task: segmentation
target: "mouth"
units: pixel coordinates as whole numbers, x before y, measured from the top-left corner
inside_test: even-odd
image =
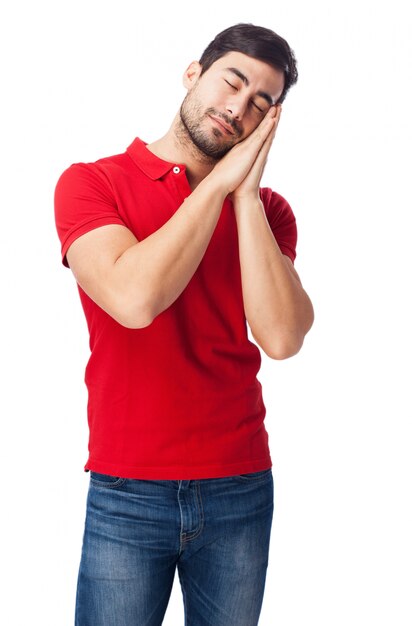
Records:
[[[218,126],[221,129],[228,135],[234,135],[234,132],[231,126],[219,118],[213,116],[209,116]]]

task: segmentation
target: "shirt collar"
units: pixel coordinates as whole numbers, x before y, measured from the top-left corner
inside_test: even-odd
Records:
[[[137,137],[127,148],[127,152],[134,162],[147,176],[153,180],[157,180],[169,172],[176,164],[164,160],[155,155],[146,147],[147,143]],[[185,168],[185,164],[178,164],[180,169],[181,170]]]

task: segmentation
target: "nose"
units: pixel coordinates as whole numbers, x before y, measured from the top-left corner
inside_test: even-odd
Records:
[[[247,99],[239,97],[237,98],[233,98],[227,103],[226,108],[227,112],[236,120],[238,121],[242,120],[243,116],[244,116],[247,105]]]

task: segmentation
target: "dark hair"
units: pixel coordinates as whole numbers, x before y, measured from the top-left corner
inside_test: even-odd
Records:
[[[204,74],[215,61],[232,51],[237,51],[267,63],[276,69],[284,72],[285,85],[281,95],[277,101],[279,104],[283,102],[290,87],[296,83],[298,78],[297,63],[294,53],[285,39],[269,29],[248,23],[240,23],[226,29],[217,35],[204,51],[199,61],[202,68],[200,75]]]

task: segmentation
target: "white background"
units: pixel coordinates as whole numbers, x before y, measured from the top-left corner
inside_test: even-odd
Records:
[[[58,176],[71,162],[93,160],[123,151],[137,135],[150,143],[165,133],[185,94],[181,79],[183,71],[221,30],[240,21],[268,26],[287,39],[297,55],[300,77],[284,102],[282,117],[262,182],[286,196],[296,215],[299,235],[296,268],[315,306],[316,320],[299,355],[282,362],[264,358],[259,376],[263,386],[275,481],[275,508],[267,582],[260,626],[409,626],[412,622],[411,402],[410,398],[411,318],[410,278],[411,68],[411,25],[406,15],[406,2],[291,0],[282,3],[218,2],[58,1],[14,2],[0,14],[1,77],[1,177],[2,220],[0,254],[2,298],[1,315],[1,567],[4,571],[0,619],[5,626],[71,626],[89,475],[82,471],[87,454],[86,391],[82,376],[89,355],[87,327],[71,270],[62,267],[53,213],[53,192]],[[164,625],[183,626],[182,600],[177,577]]]

